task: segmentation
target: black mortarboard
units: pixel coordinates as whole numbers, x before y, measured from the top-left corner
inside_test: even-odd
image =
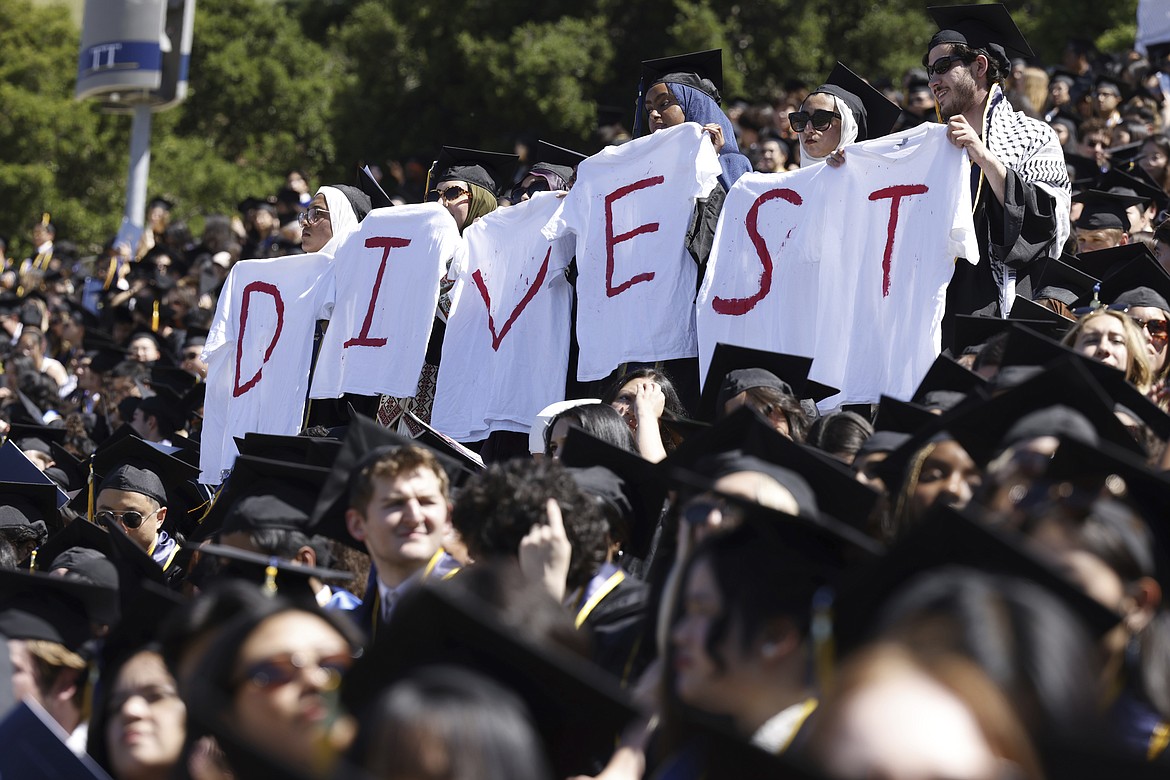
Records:
[[[153,416],[166,421],[176,430],[182,430],[186,425],[188,416],[178,393],[168,385],[158,384],[153,387],[154,394],[141,400],[137,408],[142,411],[145,416]]]
[[[1094,286],[1101,280],[1063,261],[1072,257],[1065,255],[1061,259],[1051,258],[1044,260],[1038,275],[1033,299],[1055,299],[1071,307],[1080,298],[1091,293]]]
[[[1063,332],[1063,328],[1048,320],[1004,318],[980,315],[956,315],[954,324],[953,349],[956,354],[962,354],[968,348],[983,344],[999,334],[1021,326],[1027,327],[1036,331],[1058,335]]]
[[[316,597],[309,582],[310,578],[332,581],[346,581],[353,578],[352,572],[306,566],[281,558],[223,545],[205,543],[196,548],[202,559],[199,566],[206,566],[208,556],[222,559],[211,577],[216,578],[229,577],[245,580],[266,588],[271,584],[280,595],[297,603],[316,605]],[[205,585],[209,579],[205,569],[200,582]]]
[[[838,393],[836,389],[807,378],[813,362],[812,358],[784,354],[734,345],[719,343],[714,348],[703,386],[698,415],[699,419],[708,421],[716,419],[723,403],[741,392],[752,387],[769,386],[791,394],[797,399],[822,400]],[[737,375],[731,382],[727,381],[729,373],[746,369],[756,371]],[[787,386],[787,390],[773,382],[777,379]]]
[[[1094,157],[1090,157],[1066,151],[1065,156],[1066,169],[1069,175],[1072,192],[1076,192],[1092,185],[1102,173],[1102,169]]]
[[[365,212],[359,212],[353,198],[349,200],[353,206],[359,223],[371,210],[394,206],[393,202],[374,176],[368,165],[358,167],[356,174],[357,187],[364,199],[364,204],[360,199],[358,203],[365,206]],[[340,189],[339,185],[331,185]]]
[[[797,472],[738,449],[733,449],[712,454],[697,461],[686,470],[672,467],[671,479],[674,483],[694,487],[696,479],[705,481],[712,490],[717,480],[732,474],[744,472],[755,472],[769,477],[791,494],[797,507],[797,513],[804,517],[817,518],[821,516],[816,496],[810,484]]]
[[[10,639],[32,639],[56,642],[74,651],[90,638],[92,605],[109,594],[107,589],[61,577],[38,573],[0,570],[0,635]]]
[[[5,479],[11,482],[51,485],[56,489],[56,505],[58,509],[69,501],[69,496],[24,455],[22,451],[11,441],[6,441],[0,448],[0,474],[3,474]]]
[[[873,139],[886,135],[891,131],[901,115],[902,108],[891,101],[881,92],[873,87],[841,62],[837,62],[826,83],[811,91],[815,93],[828,93],[841,99],[853,113],[858,125],[858,141]]]
[[[895,451],[910,440],[912,434],[888,430],[877,430],[866,439],[860,446],[856,454],[856,458],[876,453],[889,453]]]
[[[525,703],[553,765],[555,777],[573,776],[589,770],[593,759],[611,754],[615,737],[638,713],[616,681],[591,664],[550,643],[538,645],[517,627],[503,624],[492,605],[453,582],[416,588],[396,606],[387,631],[379,633],[379,639],[348,672],[342,686],[342,702],[361,718],[381,690],[419,667],[437,665],[464,666],[485,675],[513,692]]]
[[[330,473],[327,468],[239,455],[235,461],[230,475],[196,530],[189,535],[191,542],[207,539],[216,534],[241,531],[247,533],[269,529],[299,530],[306,533],[310,523],[310,513],[320,490]]]
[[[50,449],[54,464],[43,472],[56,482],[68,494],[82,489],[86,482],[86,470],[81,459],[78,458],[59,444],[51,441]]]
[[[156,195],[148,202],[147,206],[148,210],[154,207],[159,206],[168,211],[174,208],[175,203],[165,197]]]
[[[342,447],[342,442],[336,438],[282,435],[248,432],[243,438],[235,437],[235,442],[239,455],[304,464],[312,466],[331,467]]]
[[[1066,262],[1078,269],[1098,279],[1104,280],[1114,273],[1120,270],[1126,264],[1141,257],[1145,257],[1156,262],[1156,258],[1150,249],[1144,244],[1140,242],[1135,242],[1128,244],[1079,254],[1073,259],[1066,258]]]
[[[517,155],[447,146],[443,146],[433,168],[434,173],[430,179],[431,188],[445,181],[460,180],[476,185],[486,190],[496,198],[511,184],[519,159]]]
[[[1075,324],[1075,320],[1066,317],[1049,308],[1034,301],[1017,295],[1013,302],[1008,318],[1012,320],[1021,320],[1027,322],[1043,322],[1048,325],[1043,331],[1055,338],[1062,338],[1065,332]]]
[[[1142,196],[1111,191],[1087,190],[1073,196],[1073,200],[1084,204],[1082,211],[1074,226],[1079,229],[1095,230],[1108,229],[1118,229],[1128,232],[1131,224],[1126,210],[1131,206],[1142,204],[1144,200]]]
[[[43,522],[48,529],[58,528],[57,515],[58,487],[50,481],[38,483],[0,482],[0,528],[13,526],[28,525],[38,522]]]
[[[1170,312],[1170,307],[1166,306],[1170,299],[1170,276],[1158,262],[1143,256],[1125,264],[1101,282],[1098,298],[1104,304],[1124,306],[1154,306]],[[1091,291],[1077,302],[1077,306],[1089,306],[1094,298]]]
[[[813,488],[820,511],[855,526],[864,526],[879,497],[875,491],[857,481],[850,470],[840,463],[786,438],[768,426],[749,408],[741,408],[703,433],[685,440],[664,462],[665,468],[678,467],[693,471],[696,463],[709,456],[737,450],[796,472]]]
[[[46,572],[52,571],[52,564],[62,553],[72,548],[83,548],[93,550],[112,560],[113,555],[108,533],[95,524],[83,519],[78,519],[66,525],[63,529],[52,536],[37,549],[36,569]]]
[[[963,44],[974,49],[984,49],[992,53],[1006,66],[1011,62],[1009,54],[1029,58],[1036,56],[1003,4],[980,4],[928,7],[927,11],[940,29],[930,40],[928,51],[936,46],[944,44]]]
[[[1142,202],[1134,205],[1157,204],[1165,204],[1167,196],[1161,188],[1138,177],[1113,167],[1099,179],[1094,189],[1100,191],[1123,195],[1130,195],[1142,198]],[[1110,150],[1116,159],[1116,147]]]
[[[101,374],[108,373],[121,363],[128,359],[128,353],[124,348],[116,346],[100,346],[91,348],[87,347],[87,354],[90,358],[89,370]],[[87,333],[87,341],[89,337]]]
[[[197,478],[199,469],[162,451],[134,435],[123,435],[114,443],[102,446],[93,454],[93,468],[96,478],[102,479],[97,490],[109,488],[141,493],[167,505],[168,493],[177,488],[180,483]]]
[[[33,780],[59,780],[64,777],[73,780],[109,780],[109,775],[87,753],[75,754],[65,741],[69,735],[61,727],[33,698],[18,703],[0,724],[0,739],[6,748],[0,752],[0,776]]]
[[[1028,548],[1026,540],[1017,533],[998,530],[969,513],[937,504],[923,520],[907,530],[882,558],[868,567],[854,571],[850,584],[842,590],[834,606],[838,646],[847,652],[858,647],[866,638],[882,608],[907,582],[919,575],[946,567],[966,567],[989,573],[1019,577],[1047,589],[1081,619],[1094,636],[1101,636],[1121,622],[1120,616],[1095,600]]]
[[[150,367],[150,377],[148,381],[151,388],[157,392],[159,387],[164,387],[172,391],[176,396],[180,396],[199,383],[199,377],[181,368],[155,364]]]
[[[571,427],[561,452],[561,463],[567,467],[581,469],[602,468],[611,473],[620,482],[619,487],[630,507],[629,535],[625,547],[626,552],[638,558],[645,558],[655,531],[667,492],[657,474],[655,465],[633,452],[625,450],[603,441],[576,427]]]
[[[936,422],[938,417],[927,409],[916,403],[902,401],[882,394],[874,423],[875,431],[889,431],[908,434],[912,434]]]
[[[639,98],[639,112],[646,91],[656,83],[667,80],[668,75],[670,83],[679,83],[702,91],[718,103],[721,102],[721,93],[723,85],[722,49],[713,49],[703,51],[643,61],[641,65],[642,69],[642,77]]]
[[[582,153],[541,140],[537,143],[536,156],[536,163],[568,169],[569,176],[561,176],[567,181],[571,180],[573,172],[581,162],[589,157]]]
[[[66,432],[64,427],[59,427],[18,423],[11,423],[7,438],[12,441],[23,451],[35,451],[51,456],[52,452],[50,446],[50,442],[63,443]]]
[[[349,506],[351,479],[370,459],[404,446],[428,446],[423,443],[399,435],[358,414],[351,414],[351,419],[343,442],[333,461],[331,472],[320,491],[311,515],[313,533],[321,534],[364,552],[365,545],[351,536],[346,525],[345,514]],[[460,462],[445,452],[431,449],[453,485],[459,484],[468,476],[468,472]]]
[[[953,391],[964,395],[985,388],[987,384],[986,380],[945,355],[939,355],[931,366],[911,397],[912,402],[923,403],[927,394],[939,391]]]

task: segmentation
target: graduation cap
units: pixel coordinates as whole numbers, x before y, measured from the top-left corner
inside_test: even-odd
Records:
[[[1051,334],[1058,337],[1063,334],[1064,326],[1056,324],[1049,319],[1040,320],[1030,319],[1003,318],[981,315],[956,315],[952,340],[954,353],[962,354],[969,349],[983,344],[1002,333],[1021,327],[1026,327],[1036,332]]]
[[[638,713],[616,681],[597,667],[557,646],[536,643],[519,627],[503,624],[493,606],[454,582],[417,587],[396,606],[387,630],[350,670],[342,682],[341,697],[349,711],[363,716],[379,692],[421,667],[440,665],[463,666],[485,675],[515,694],[525,703],[553,765],[555,777],[572,776],[589,770],[592,760],[612,753],[615,737]]]
[[[1010,320],[1021,320],[1029,322],[1046,324],[1044,331],[1056,338],[1061,338],[1068,329],[1075,325],[1075,320],[1066,317],[1047,307],[1036,302],[1017,295],[1013,302],[1008,318]]]
[[[902,108],[891,101],[845,65],[838,61],[826,82],[812,91],[814,93],[828,93],[841,99],[853,112],[858,128],[858,142],[884,136],[891,131],[901,115]]]
[[[312,466],[331,467],[342,447],[342,443],[339,439],[323,437],[295,436],[248,432],[243,438],[235,437],[234,439],[239,455],[274,460],[287,461]]]
[[[517,155],[456,147],[444,146],[432,168],[429,187],[432,189],[445,181],[460,180],[476,185],[488,191],[492,196],[497,197],[508,188],[512,181],[519,159]]]
[[[96,524],[83,519],[78,519],[66,525],[63,529],[52,536],[37,549],[36,568],[41,571],[50,572],[55,568],[54,564],[63,553],[72,548],[80,548],[94,551],[111,560],[113,559],[113,549],[107,532]]]
[[[95,476],[104,478],[123,467],[131,466],[139,470],[149,471],[168,489],[173,485],[197,478],[199,472],[198,468],[175,457],[159,447],[147,442],[131,432],[121,434],[113,443],[108,440],[93,454],[93,468]],[[162,495],[161,502],[165,504],[166,495]]]
[[[1093,184],[1103,171],[1095,157],[1089,157],[1075,153],[1066,151],[1064,155],[1066,166],[1069,172],[1071,188],[1075,192]]]
[[[726,401],[743,391],[757,387],[771,387],[799,399],[823,400],[837,394],[839,390],[809,379],[808,375],[813,362],[812,358],[783,354],[718,342],[713,351],[703,386],[698,415],[699,419],[710,421],[717,419]]]
[[[158,388],[164,387],[174,392],[179,397],[200,382],[199,377],[181,368],[155,364],[150,367],[150,376],[148,381],[151,388],[157,392]]]
[[[643,61],[641,65],[641,80],[639,94],[639,113],[646,92],[653,85],[660,82],[677,83],[697,89],[705,93],[717,103],[721,103],[721,93],[723,86],[722,48],[703,51]]]
[[[165,421],[175,430],[182,430],[186,425],[188,416],[182,402],[180,395],[168,385],[158,384],[153,386],[154,395],[141,399],[137,408],[142,411],[144,416],[153,416]]]
[[[580,163],[587,159],[588,155],[541,140],[538,140],[536,152],[536,159],[538,163],[575,170]],[[568,176],[566,181],[572,177]]]
[[[42,473],[54,480],[67,494],[72,494],[82,489],[86,482],[86,470],[81,460],[56,442],[50,442],[50,453],[54,464]]]
[[[46,528],[55,530],[59,526],[56,502],[59,490],[54,482],[49,481],[37,483],[0,482],[0,528],[32,525],[39,522],[44,524]]]
[[[447,474],[452,485],[460,484],[469,476],[469,472],[461,462],[447,453],[430,448],[424,443],[401,436],[379,425],[369,418],[351,412],[351,418],[345,438],[333,461],[331,472],[321,489],[312,512],[312,533],[321,534],[362,552],[366,551],[364,543],[353,538],[346,525],[345,514],[349,506],[351,480],[369,461],[404,446],[422,446],[431,449],[440,465]]]
[[[52,486],[56,489],[55,498],[56,508],[58,509],[68,503],[69,497],[64,491],[57,487],[55,482],[28,459],[15,443],[10,440],[0,446],[0,472],[8,481],[16,483],[28,483]]]
[[[307,533],[310,525],[310,512],[331,470],[327,468],[242,455],[234,462],[231,474],[224,484],[207,514],[201,520],[198,528],[189,535],[189,541],[200,541],[221,533],[243,532],[247,533],[269,529],[299,530]]]
[[[65,427],[58,427],[42,425],[33,425],[22,423],[11,423],[7,438],[12,441],[23,451],[33,451],[52,456],[50,442],[63,443],[66,432]]]
[[[248,212],[258,208],[264,208],[269,209],[275,212],[275,199],[270,200],[267,198],[258,198],[249,196],[237,204],[236,209],[242,214],[246,216]]]
[[[88,345],[86,354],[90,359],[89,370],[95,373],[102,374],[110,372],[118,365],[128,359],[128,352],[122,347],[115,345],[100,345],[90,348]],[[86,339],[90,339],[88,333]]]
[[[1035,57],[1034,53],[1004,5],[999,3],[980,5],[933,6],[926,9],[940,30],[930,40],[928,51],[939,45],[948,44],[962,44],[974,49],[984,49],[994,54],[1006,67],[1010,62],[1009,54],[1027,58]]]
[[[628,535],[624,548],[627,553],[639,558],[645,558],[655,532],[667,492],[654,465],[639,455],[603,441],[574,426],[570,428],[561,452],[561,463],[574,471],[574,476],[584,491],[593,495],[600,495],[626,516]],[[608,480],[604,475],[585,475],[583,480],[577,470],[593,471],[602,468],[614,477]]]
[[[1044,260],[1037,277],[1036,291],[1033,295],[1033,300],[1046,299],[1055,299],[1071,307],[1080,298],[1091,293],[1100,279],[1071,265],[1069,261],[1075,262],[1075,257],[1068,255],[1062,255],[1061,259],[1051,258]]]
[[[310,579],[334,581],[347,581],[353,578],[352,572],[303,565],[278,557],[218,544],[203,543],[196,549],[200,554],[200,567],[206,566],[208,557],[220,559],[218,566],[214,566],[211,574],[203,567],[199,581],[203,585],[213,578],[231,577],[254,583],[273,595],[278,594],[298,604],[316,605],[316,595],[310,584]]]
[[[1125,264],[1101,282],[1097,296],[1102,303],[1112,305],[1117,304],[1121,307],[1140,306],[1154,306],[1170,313],[1170,276],[1159,263],[1144,256],[1139,257]],[[1091,292],[1081,297],[1076,303],[1079,306],[1090,306],[1094,296]]]
[[[363,165],[358,168],[356,174],[357,186],[365,198],[365,213],[360,212],[355,208],[356,213],[359,223],[369,211],[380,208],[391,207],[395,204],[374,176],[368,165]]]
[[[115,625],[120,617],[119,602],[120,574],[115,561],[108,533],[94,524],[82,519],[72,521],[37,549],[35,560],[37,569],[47,573],[62,569],[66,570],[65,577],[77,581],[106,588],[106,593],[94,599],[90,606],[93,621],[105,625]]]
[[[919,404],[899,400],[885,395],[881,395],[877,415],[874,423],[875,431],[885,431],[908,434],[913,434],[937,421],[937,416],[927,409]]]
[[[710,456],[736,451],[791,470],[804,479],[813,490],[820,511],[855,526],[864,526],[880,496],[877,492],[857,481],[851,471],[841,463],[786,438],[768,426],[750,409],[745,407],[738,410],[703,433],[686,440],[662,462],[665,474],[672,466],[694,472],[697,463]]]
[[[156,195],[148,202],[147,207],[148,210],[155,207],[160,207],[168,211],[172,210],[176,206],[174,202],[162,196]]]
[[[0,739],[6,747],[0,754],[0,777],[19,777],[25,780],[57,780],[62,777],[77,780],[109,780],[109,775],[87,753],[75,754],[66,742],[69,736],[50,714],[30,696],[18,704],[0,723]]]
[[[1126,264],[1141,257],[1145,257],[1157,263],[1156,255],[1141,241],[1128,244],[1082,253],[1066,261],[1075,268],[1093,277],[1103,280],[1121,269]]]
[[[1121,621],[1121,616],[1096,601],[1039,555],[1030,550],[1024,537],[1014,532],[996,529],[972,513],[936,504],[921,522],[906,530],[895,545],[870,566],[853,571],[848,586],[843,587],[834,605],[838,646],[846,654],[864,642],[886,603],[914,578],[945,568],[964,567],[992,574],[1016,577],[1039,585],[1056,597],[1081,619],[1094,637],[1102,636]]]
[[[1142,205],[1145,201],[1145,197],[1120,191],[1103,191],[1090,189],[1073,196],[1072,200],[1084,204],[1081,214],[1075,224],[1075,228],[1089,230],[1116,229],[1128,232],[1130,225],[1127,209],[1131,206]]]
[[[74,651],[91,637],[91,606],[108,595],[108,589],[57,576],[19,571],[0,570],[0,635],[10,639],[34,639],[58,643]]]
[[[426,447],[439,455],[444,455],[459,464],[461,470],[452,475],[452,485],[460,485],[469,476],[487,467],[478,454],[434,428],[408,409],[404,414],[409,425],[420,430],[410,441]],[[351,421],[356,413],[351,409]],[[669,422],[664,414],[663,422]]]
[[[1113,167],[1098,180],[1095,190],[1124,195],[1131,195],[1143,198],[1142,203],[1137,205],[1156,204],[1161,208],[1167,201],[1167,195],[1160,187],[1148,180]],[[1138,168],[1142,175],[1148,176],[1143,169]],[[1116,155],[1116,147],[1110,151]]]
[[[984,389],[987,385],[987,380],[944,355],[940,355],[933,363],[911,397],[911,402],[924,403],[928,395],[942,391],[959,393],[964,395]]]

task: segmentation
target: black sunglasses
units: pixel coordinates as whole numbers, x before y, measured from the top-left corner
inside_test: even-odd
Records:
[[[958,55],[947,55],[941,57],[932,64],[925,65],[925,68],[928,78],[938,75],[942,75],[946,73],[958,63],[967,63],[973,60],[971,58]]]
[[[788,118],[793,129],[797,132],[803,132],[811,122],[814,129],[818,131],[823,131],[829,128],[834,118],[841,119],[841,115],[835,111],[817,110],[811,113],[802,111],[788,113]]]

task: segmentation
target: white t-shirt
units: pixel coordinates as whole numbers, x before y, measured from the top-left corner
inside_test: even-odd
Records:
[[[228,275],[218,301],[216,313],[201,358],[208,364],[207,385],[201,441],[201,483],[220,484],[223,470],[230,469],[237,454],[234,438],[253,432],[287,435],[296,434],[301,427],[310,369],[314,323],[331,315],[333,292],[329,269],[333,259],[327,254],[317,253],[265,259],[255,259],[238,262]]]
[[[464,261],[451,267],[449,276],[455,279],[432,417],[433,427],[459,441],[477,441],[496,430],[527,432],[535,415],[551,402],[563,399],[568,360],[572,291],[564,273],[572,257],[573,242],[569,237],[551,241],[540,233],[561,202],[554,193],[538,193],[531,200],[492,212],[465,229],[463,236],[468,246]]]
[[[433,321],[441,280],[449,263],[464,246],[453,218],[442,205],[432,203],[373,210],[355,231],[338,246],[333,268],[338,302],[321,345],[310,394],[311,398],[337,398],[344,394],[412,396],[416,390]]]
[[[697,123],[685,123],[618,146],[604,149],[580,164],[575,185],[543,232],[548,239],[575,234],[578,272],[577,336],[580,348],[577,377],[583,382],[604,378],[622,363],[694,357],[696,353],[693,305],[697,268],[683,245],[697,199],[708,196],[722,171],[710,140]]]
[[[821,402],[825,409],[847,402],[876,402],[882,394],[908,399],[939,353],[947,287],[957,257],[979,257],[971,212],[968,156],[946,140],[946,126],[928,124],[847,148],[845,165],[835,170],[823,164],[789,174],[744,176],[733,188],[724,207],[706,279],[696,304],[703,376],[715,344],[723,342],[813,357],[811,378],[842,389],[842,394]]]

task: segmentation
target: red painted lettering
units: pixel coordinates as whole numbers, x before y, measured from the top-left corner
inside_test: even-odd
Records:
[[[273,284],[256,281],[245,286],[242,296],[240,320],[237,341],[233,393],[233,397],[239,397],[255,387],[262,377],[263,365],[269,361],[282,332],[284,313],[284,303],[279,291]],[[276,326],[270,341],[264,352],[261,365],[253,376],[245,383],[240,383],[242,353],[251,300],[253,293],[266,294],[272,296],[276,317]]]
[[[357,337],[349,339],[343,343],[343,348],[357,346],[380,347],[387,343],[387,338],[371,338],[369,332],[371,327],[377,300],[386,267],[389,254],[392,248],[406,247],[411,243],[409,239],[390,237],[374,237],[366,239],[365,244],[366,248],[383,248],[382,256],[364,320],[360,331]]]
[[[925,185],[896,185],[875,191],[869,195],[869,200],[892,199],[882,266],[883,270],[883,284],[882,289],[883,297],[888,297],[890,285],[891,261],[901,200],[906,197],[926,193],[929,188]]]
[[[513,310],[500,331],[497,333],[491,310],[490,296],[481,270],[477,269],[472,277],[488,311],[488,326],[492,339],[492,347],[494,351],[498,351],[500,345],[516,320],[544,284],[550,260],[552,247],[550,247],[534,281],[518,304]]]
[[[758,290],[749,297],[728,299],[719,297],[712,298],[712,307],[715,312],[726,315],[740,316],[749,312],[770,293],[773,274],[773,262],[764,238],[760,233],[758,227],[758,213],[761,206],[769,201],[779,198],[795,206],[801,206],[803,202],[801,196],[796,192],[786,187],[767,191],[757,198],[748,211],[746,219],[746,229],[762,265]],[[791,234],[790,230],[785,241]]]
[[[606,270],[606,293],[608,297],[615,297],[636,284],[652,280],[656,274],[649,272],[638,274],[615,286],[613,280],[615,263],[614,250],[616,245],[644,234],[657,232],[660,223],[654,222],[641,225],[633,230],[614,236],[612,208],[614,202],[634,192],[664,183],[664,176],[655,176],[619,188],[605,197],[605,216],[607,261]]]

